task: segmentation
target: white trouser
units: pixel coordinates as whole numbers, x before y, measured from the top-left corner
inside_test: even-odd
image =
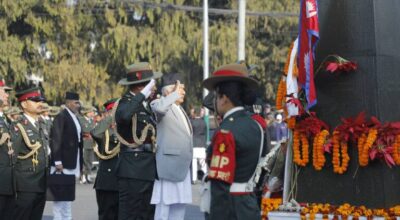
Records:
[[[160,204],[156,204],[155,215],[154,220],[184,220],[186,204],[176,204],[166,205],[162,203],[158,203]]]
[[[54,220],[72,220],[72,210],[71,206],[72,202],[70,201],[60,201],[58,202],[53,202],[53,210]]]
[[[192,181],[196,181],[198,179],[197,174],[198,168],[198,164],[200,164],[200,171],[201,169],[204,173],[205,174],[207,173],[206,156],[206,149],[202,147],[194,147],[193,150],[192,169]]]

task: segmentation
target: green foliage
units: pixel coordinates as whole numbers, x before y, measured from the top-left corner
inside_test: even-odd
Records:
[[[183,76],[186,85],[189,103],[199,104],[202,93],[201,83],[203,70],[203,65],[202,13],[171,10],[167,8],[154,8],[122,0],[109,1],[107,5],[101,0],[80,1],[76,6],[67,6],[65,0],[3,0],[0,4],[0,73],[17,85],[24,83],[26,74],[35,74],[44,76],[43,87],[48,98],[59,105],[66,90],[78,90],[84,102],[102,103],[109,98],[119,96],[124,88],[116,84],[124,75],[124,66],[135,62],[149,61],[155,69],[165,73],[178,72]],[[270,102],[275,95],[274,91],[281,73],[290,43],[296,37],[298,17],[256,17],[248,16],[246,20],[246,62],[259,66],[256,74],[263,86],[265,97]],[[209,39],[210,71],[226,63],[237,62],[237,15],[210,15]],[[299,4],[297,0],[266,1],[247,0],[247,10],[251,11],[298,12]],[[229,9],[237,9],[237,0],[215,0],[209,2],[210,7]],[[148,0],[154,3],[168,3],[182,5],[202,6],[203,0]],[[95,49],[91,49],[90,44],[96,42]],[[46,59],[46,53],[51,52],[51,56]],[[45,50],[39,51],[39,49],[45,45]]]

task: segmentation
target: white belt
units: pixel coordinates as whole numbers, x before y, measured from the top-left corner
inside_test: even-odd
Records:
[[[253,190],[247,182],[243,183],[235,183],[235,182],[231,184],[230,188],[230,192],[253,192]]]

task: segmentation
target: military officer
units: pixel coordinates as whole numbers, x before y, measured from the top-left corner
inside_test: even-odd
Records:
[[[140,63],[127,66],[127,73],[125,78],[119,81],[119,84],[128,86],[128,90],[117,103],[115,118],[117,130],[117,138],[121,142],[121,146],[117,170],[119,194],[119,219],[153,219],[155,210],[154,205],[150,205],[154,181],[156,177],[155,150],[155,145],[156,135],[154,114],[151,110],[147,100],[153,96],[156,90],[155,83],[155,79],[161,77],[161,73],[154,72],[148,63]]]
[[[0,75],[0,99],[1,103],[0,108],[0,217],[6,219],[12,219],[12,213],[15,203],[14,171],[14,167],[15,157],[14,150],[11,141],[12,134],[13,128],[11,128],[9,123],[6,118],[4,114],[3,109],[9,106],[8,93],[11,89],[10,87],[6,86],[4,79]]]
[[[4,112],[6,115],[9,121],[12,122],[19,121],[19,119],[21,115],[22,112],[20,108],[16,106],[12,106],[8,108],[6,109],[8,110],[4,110]]]
[[[41,92],[41,89],[36,87],[20,91],[16,93],[17,99],[23,111],[23,114],[19,122],[16,123],[15,130],[17,130],[16,138],[14,142],[15,150],[17,153],[17,159],[15,167],[16,185],[17,196],[13,219],[29,220],[38,220],[42,219],[46,198],[45,194],[46,190],[46,177],[48,173],[48,154],[46,145],[47,135],[44,123],[39,114],[42,112],[42,105],[45,100]]]
[[[112,121],[111,111],[117,99],[110,99],[104,104],[105,112],[102,118],[91,132],[93,139],[98,143],[94,150],[99,159],[99,167],[94,186],[96,190],[96,196],[98,207],[98,212],[99,220],[113,220],[118,219],[118,202],[119,198],[117,177],[115,171],[115,167],[118,160],[118,156],[120,149],[120,145],[114,131],[115,125]]]
[[[209,91],[215,91],[215,107],[218,114],[222,119],[220,127],[215,133],[208,151],[209,165],[210,168],[208,177],[211,182],[211,202],[209,219],[213,220],[222,219],[235,219],[239,220],[246,219],[261,219],[260,211],[254,191],[254,175],[264,145],[263,141],[264,137],[262,128],[243,107],[245,105],[252,105],[256,99],[252,88],[257,88],[257,82],[248,76],[248,70],[245,65],[239,64],[228,64],[217,69],[212,76],[205,80],[203,84]]]
[[[90,174],[93,166],[92,164],[94,159],[94,155],[93,148],[94,143],[91,133],[90,135],[90,131],[94,128],[95,124],[94,119],[94,111],[92,106],[88,105],[87,106],[83,106],[81,113],[82,115],[78,117],[78,119],[82,127],[83,141],[83,174],[81,177],[81,183],[92,183],[91,179],[90,178]]]

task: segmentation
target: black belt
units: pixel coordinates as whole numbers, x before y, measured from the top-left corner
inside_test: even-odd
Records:
[[[129,146],[121,145],[121,147],[120,152],[124,153],[125,152],[153,152],[153,145],[151,144],[142,144],[137,147],[133,148],[127,147]]]

